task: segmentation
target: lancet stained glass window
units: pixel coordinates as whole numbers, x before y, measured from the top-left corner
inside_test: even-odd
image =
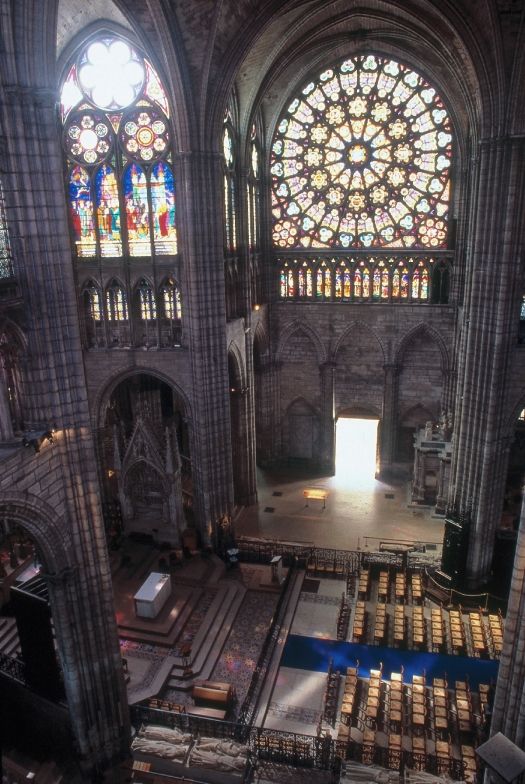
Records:
[[[226,251],[231,252],[235,251],[237,247],[236,208],[235,177],[235,166],[234,143],[232,130],[229,123],[229,114],[227,114],[223,131],[224,180],[224,205],[225,237]]]
[[[0,278],[10,278],[13,274],[13,262],[8,230],[4,197],[2,186],[0,182]]]
[[[132,257],[148,257],[153,254],[172,255],[177,253],[177,236],[175,220],[175,184],[172,167],[168,101],[158,77],[148,60],[123,39],[108,35],[86,45],[70,68],[62,88],[61,101],[64,146],[68,168],[67,175],[71,223],[77,255],[83,259],[97,256],[116,257],[128,254]]]
[[[271,153],[271,178],[274,246],[283,249],[316,248],[389,248],[434,250],[446,247],[450,192],[450,169],[452,149],[451,123],[443,101],[425,79],[409,67],[393,60],[369,54],[355,56],[323,72],[305,86],[284,111],[274,136]]]
[[[114,282],[108,288],[106,292],[106,299],[107,317],[109,321],[127,321],[128,317],[127,299],[124,290],[118,283]]]
[[[304,257],[279,259],[279,292],[282,299],[348,302],[398,302],[426,303],[430,301],[430,283],[437,270],[441,275],[448,275],[449,261],[443,258],[437,260],[428,256],[422,257],[417,255],[400,258],[381,254],[383,258],[368,256],[364,258],[360,255],[330,258],[330,259]]]
[[[164,317],[170,320],[180,320],[182,315],[182,309],[180,291],[178,287],[171,281],[167,281],[162,288],[162,297],[164,305]]]

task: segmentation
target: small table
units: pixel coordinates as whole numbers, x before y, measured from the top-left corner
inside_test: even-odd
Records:
[[[326,499],[328,496],[328,491],[320,488],[308,488],[303,491],[303,495],[306,500],[306,506],[308,506],[308,500],[312,499],[319,500],[323,500],[323,510],[326,505]]]

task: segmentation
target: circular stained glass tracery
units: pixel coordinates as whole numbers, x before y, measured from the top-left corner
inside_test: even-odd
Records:
[[[281,119],[273,140],[271,159],[274,245],[282,248],[295,247],[315,248],[330,247],[356,248],[387,247],[432,249],[446,247],[452,137],[450,119],[437,93],[422,77],[406,66],[388,59],[368,55],[355,57],[323,72],[316,82],[310,82],[292,102]]]
[[[150,109],[141,109],[127,115],[121,127],[121,140],[126,150],[130,155],[143,161],[148,161],[156,159],[165,153],[168,146],[169,136],[166,122],[155,112]]]
[[[90,164],[98,163],[106,158],[112,143],[113,133],[108,121],[102,116],[88,110],[72,117],[66,128],[65,135],[68,152],[78,162]]]

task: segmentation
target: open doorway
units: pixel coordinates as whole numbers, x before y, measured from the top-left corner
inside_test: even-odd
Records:
[[[342,487],[350,487],[363,489],[372,487],[376,481],[377,463],[377,443],[379,418],[357,418],[340,416],[336,422],[335,481]]]

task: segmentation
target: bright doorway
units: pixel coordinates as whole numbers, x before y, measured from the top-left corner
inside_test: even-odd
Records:
[[[335,481],[341,487],[349,487],[363,489],[369,489],[376,483],[377,451],[378,419],[367,418],[339,417],[336,422]]]

